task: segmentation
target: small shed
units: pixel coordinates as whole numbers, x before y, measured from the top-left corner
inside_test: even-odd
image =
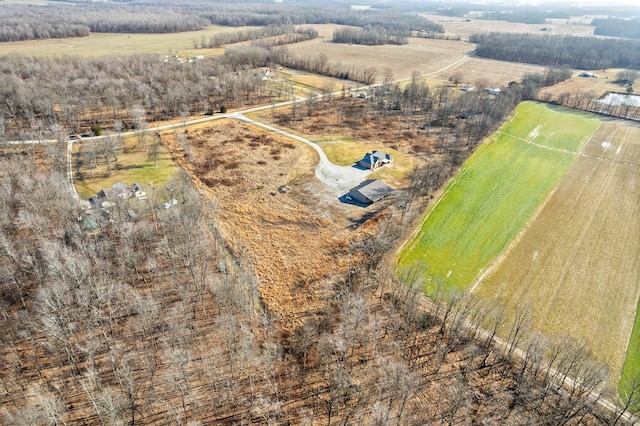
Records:
[[[395,190],[379,180],[375,179],[367,179],[354,188],[350,189],[349,194],[353,199],[365,204],[370,204],[375,203]]]
[[[374,150],[370,153],[368,153],[357,163],[360,167],[373,170],[384,165],[392,162],[392,155],[379,151]]]

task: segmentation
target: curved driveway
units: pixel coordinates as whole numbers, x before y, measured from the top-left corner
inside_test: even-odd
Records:
[[[312,147],[318,153],[319,161],[315,173],[316,177],[330,190],[334,193],[339,196],[343,195],[366,178],[370,171],[350,166],[340,166],[329,161],[323,150],[315,143],[307,139],[263,123],[249,118],[240,112],[236,112],[228,115],[229,118],[233,118],[247,122],[276,134],[280,134],[292,139],[302,142]]]

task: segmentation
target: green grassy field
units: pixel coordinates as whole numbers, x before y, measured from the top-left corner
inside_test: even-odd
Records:
[[[554,110],[545,105],[527,102],[518,107],[512,119],[485,144],[465,163],[457,176],[446,188],[440,198],[427,213],[419,231],[403,248],[398,257],[398,268],[420,268],[429,284],[441,283],[447,289],[469,290],[476,280],[500,255],[517,235],[544,201],[576,157],[578,150],[598,126],[598,122],[583,115]],[[427,293],[435,289],[427,284]]]
[[[115,182],[124,182],[130,184],[138,182],[148,187],[162,187],[180,170],[163,146],[159,147],[155,165],[150,153],[151,147],[145,151],[137,149],[137,142],[134,137],[123,140],[122,147],[117,153],[118,160],[113,162],[110,176],[107,172],[104,162],[100,161],[97,168],[93,169],[86,166],[78,167],[79,161],[86,163],[83,159],[84,153],[89,149],[88,145],[92,141],[85,141],[75,144],[73,153],[74,173],[74,184],[80,197],[87,199],[103,188],[110,188]]]
[[[621,380],[619,386],[619,391],[622,396],[624,396],[634,377],[640,380],[640,303],[639,303],[636,314],[635,322],[632,334],[629,342],[625,360],[623,367]],[[640,406],[636,407],[640,409]]]

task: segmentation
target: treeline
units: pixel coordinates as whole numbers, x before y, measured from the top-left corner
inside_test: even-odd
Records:
[[[161,10],[157,8],[120,5],[105,3],[104,4],[76,5],[71,6],[65,5],[32,6],[8,4],[0,6],[3,18],[0,22],[0,41],[12,41],[85,36],[92,32],[135,33],[171,33],[196,30],[203,28],[210,23],[205,19],[195,15],[182,13],[174,10]]]
[[[629,120],[640,121],[640,107],[636,106],[631,103],[617,102],[614,101],[606,102],[592,92],[587,92],[580,91],[576,92],[564,92],[554,96],[550,93],[544,93],[538,97],[539,100],[564,106],[607,116],[622,118]]]
[[[593,18],[591,25],[595,26],[594,33],[596,35],[629,38],[640,38],[640,18],[629,19],[609,18]]]
[[[623,68],[640,69],[640,41],[623,40],[588,37],[502,33],[492,33],[488,34],[473,34],[469,40],[477,44],[475,52],[478,56],[500,60],[529,63],[557,67],[566,67],[590,70],[594,69]]]
[[[334,31],[332,39],[334,43],[343,43],[367,45],[375,45],[394,44],[399,45],[408,43],[408,36],[411,34],[407,32],[390,32],[381,27],[374,27],[368,26],[364,28],[339,28]]]
[[[361,27],[371,26],[384,28],[389,31],[399,31],[422,30],[438,32],[444,32],[443,26],[419,15],[415,10],[411,12],[392,5],[384,10],[370,9],[365,12],[351,10],[350,4],[324,3],[320,6],[311,2],[299,2],[294,5],[286,3],[261,3],[247,2],[230,5],[226,4],[216,5],[214,11],[209,8],[196,8],[198,14],[208,19],[214,24],[230,26],[249,26],[323,24],[332,23],[342,25]]]
[[[314,28],[309,27],[299,29],[294,32],[281,35],[252,41],[251,45],[254,46],[266,48],[274,47],[297,43],[314,39],[318,37],[318,33]]]
[[[210,3],[185,2],[180,4],[135,2],[119,3],[105,3],[85,2],[70,4],[51,4],[47,6],[1,4],[3,18],[0,24],[0,34],[4,35],[0,41],[8,41],[86,35],[87,29],[92,32],[165,33],[199,30],[211,24],[231,26],[280,26],[334,23],[344,25],[381,27],[392,33],[406,33],[413,30],[444,32],[442,26],[420,16],[416,13],[408,13],[392,8],[364,13],[352,11],[348,5],[334,4],[324,4],[320,6],[311,2],[303,2],[294,4],[258,2]]]
[[[50,133],[48,129],[53,124],[61,125],[71,133],[86,132],[89,125],[95,123],[108,128],[116,121],[127,127],[133,126],[135,109],[142,109],[145,122],[164,119],[192,113],[211,113],[223,105],[244,104],[257,101],[266,95],[263,81],[252,71],[245,69],[247,62],[235,63],[230,61],[207,59],[188,64],[165,61],[161,57],[140,55],[135,56],[88,59],[74,57],[46,58],[27,57],[14,55],[2,57],[0,61],[0,119],[3,123],[4,136],[10,139],[21,138],[30,133],[34,139]]]
[[[207,44],[199,47],[215,48],[226,44],[230,44],[248,41],[253,41],[270,37],[284,36],[285,35],[290,36],[289,39],[298,41],[308,40],[319,37],[317,31],[312,28],[301,28],[297,29],[292,25],[278,25],[276,26],[269,26],[262,28],[252,29],[240,31],[216,34],[210,37]],[[289,43],[280,43],[284,45]]]

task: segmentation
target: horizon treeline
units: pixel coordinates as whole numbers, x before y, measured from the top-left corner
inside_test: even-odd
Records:
[[[478,56],[492,59],[557,67],[565,67],[588,70],[614,68],[623,68],[640,69],[640,41],[559,35],[541,35],[510,33],[490,33],[486,34],[474,34],[470,36],[470,41],[477,44],[475,52]]]
[[[360,27],[377,26],[391,32],[418,30],[443,32],[442,26],[416,14],[390,8],[385,10],[355,11],[346,5],[333,3],[320,7],[312,3],[290,4],[268,3],[260,1],[234,4],[186,2],[181,4],[119,3],[69,3],[38,5],[0,4],[3,19],[0,23],[0,42],[87,36],[92,32],[127,33],[171,33],[200,30],[212,24],[226,26],[277,26],[333,23]]]

